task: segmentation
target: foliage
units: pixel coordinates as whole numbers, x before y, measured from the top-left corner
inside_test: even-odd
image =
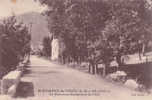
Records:
[[[16,16],[13,16],[9,18],[3,21],[3,22],[0,26],[1,40],[2,44],[1,42],[1,54],[2,52],[1,56],[2,60],[1,64],[2,62],[1,69],[1,73],[0,77],[1,76],[5,74],[11,70],[15,69],[18,63],[24,59],[24,57],[28,52],[27,48],[30,48],[30,45],[28,45],[30,42],[30,35],[28,33],[28,29],[27,27],[22,24],[24,23],[18,23],[15,17]]]
[[[48,16],[50,24],[49,28],[54,37],[60,39],[64,43],[66,48],[65,52],[61,55],[66,57],[62,57],[64,58],[71,59],[67,61],[75,61],[79,63],[83,61],[89,61],[94,70],[96,64],[100,63],[104,63],[108,67],[112,60],[116,59],[120,67],[122,64],[122,56],[135,53],[144,51],[146,44],[150,41],[149,37],[151,37],[151,26],[150,17],[149,13],[151,12],[150,6],[148,4],[146,0],[39,0],[43,4],[48,5],[50,9],[46,12]]]
[[[43,55],[47,57],[50,57],[51,55],[51,39],[48,37],[44,37],[43,42]]]
[[[143,53],[145,52],[144,50],[146,46],[149,41],[148,37],[151,36],[151,32],[146,31],[149,30],[151,25],[151,23],[147,22],[148,21],[144,19],[149,15],[146,14],[150,13],[146,7],[145,8],[146,3],[145,0],[140,0],[142,1],[137,0],[127,1],[123,0],[119,1],[113,0],[111,1],[109,0],[110,5],[112,5],[111,9],[110,10],[112,18],[108,20],[104,30],[103,31],[103,32],[106,36],[114,51],[114,54],[119,65],[121,66],[122,63],[121,58],[124,55],[130,54],[138,52],[140,53],[143,52]]]

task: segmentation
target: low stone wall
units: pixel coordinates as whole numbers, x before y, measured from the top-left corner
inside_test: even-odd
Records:
[[[1,94],[10,95],[11,96],[15,96],[16,90],[17,87],[20,81],[22,73],[22,71],[16,70],[14,71],[12,71],[10,72],[2,78],[1,83]]]

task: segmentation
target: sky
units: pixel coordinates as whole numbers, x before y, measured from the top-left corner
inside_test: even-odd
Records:
[[[0,0],[0,19],[11,16],[12,14],[19,15],[24,13],[33,12],[41,12],[45,10],[46,9],[48,8],[45,6],[40,5],[39,2],[35,2],[34,0]]]

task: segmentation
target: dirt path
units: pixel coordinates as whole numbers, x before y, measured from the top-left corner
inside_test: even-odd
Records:
[[[70,98],[75,97],[75,99],[74,100],[79,100],[80,98],[83,100],[86,98],[88,98],[84,100],[91,100],[91,98],[96,98],[93,100],[130,100],[129,97],[134,98],[139,98],[142,100],[142,97],[146,98],[145,97],[147,96],[134,96],[137,94],[136,92],[124,87],[113,84],[107,81],[106,81],[100,77],[95,75],[91,75],[87,73],[81,72],[77,70],[58,64],[56,64],[38,57],[34,56],[32,56],[31,59],[31,64],[28,70],[27,75],[26,73],[22,79],[24,82],[20,87],[21,91],[18,93],[24,97],[27,97],[25,96],[31,97],[35,96],[36,97],[45,97],[52,96],[49,94],[54,93],[49,91],[53,90],[55,90],[54,91],[58,89],[62,90],[69,89],[75,89],[76,92],[73,93],[78,93],[78,91],[83,90],[81,91],[87,90],[85,91],[96,90],[99,92],[92,92],[99,94],[98,96],[94,95],[90,96],[66,96],[66,98]],[[56,100],[62,100],[56,98],[64,98],[65,96],[61,95],[63,96],[52,97]],[[26,83],[28,84],[30,85],[26,85]],[[73,100],[74,99],[71,99],[69,100]],[[25,91],[29,90],[28,91],[28,92]]]

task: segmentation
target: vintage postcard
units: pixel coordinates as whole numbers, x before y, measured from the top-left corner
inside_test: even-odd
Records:
[[[0,0],[0,100],[152,100],[152,0]]]

